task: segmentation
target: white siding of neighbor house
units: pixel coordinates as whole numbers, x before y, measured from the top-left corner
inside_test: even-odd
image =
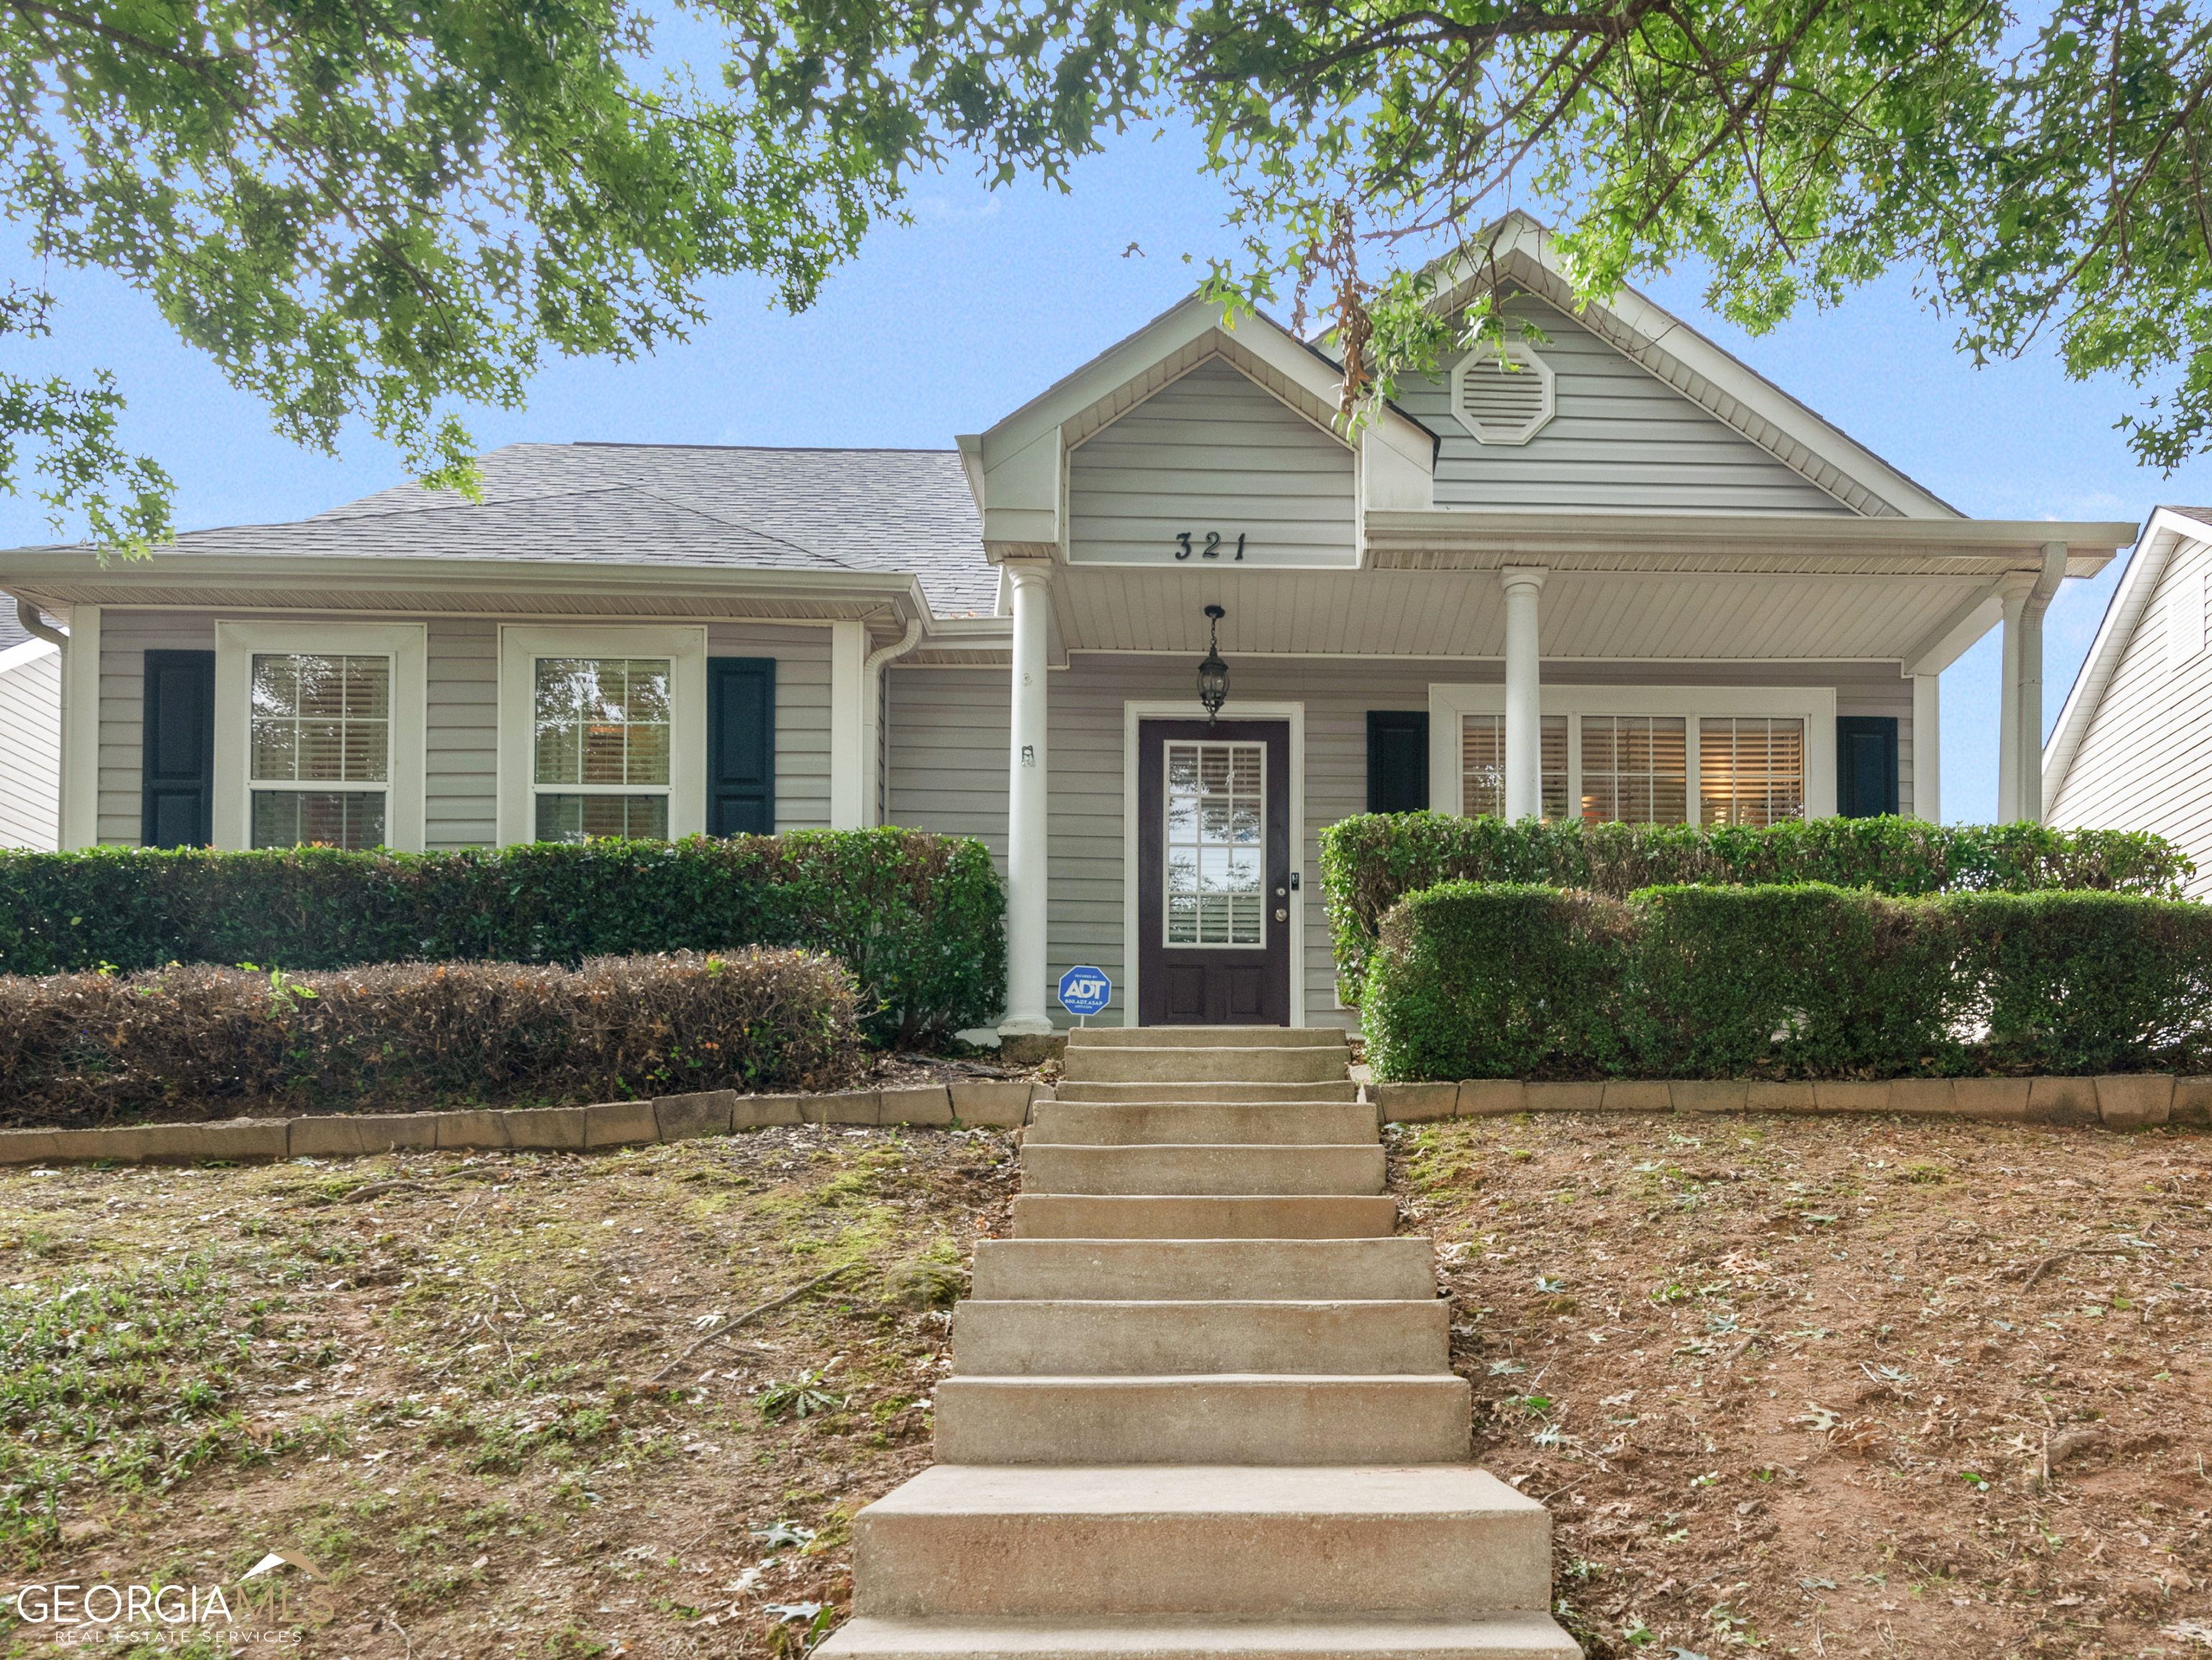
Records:
[[[2212,651],[2198,649],[2179,662],[2170,660],[2169,612],[2175,605],[2204,608],[2212,573],[2212,545],[2185,540],[2178,544],[2142,614],[2084,733],[2060,792],[2046,806],[2045,821],[2060,827],[2154,831],[2176,843],[2199,867],[2189,890],[2198,897],[2212,892]],[[2206,623],[2199,620],[2194,638],[2203,639]]]
[[[1189,532],[1200,549],[1208,530],[1224,533],[1224,561],[1231,557],[1238,532],[1248,535],[1248,557],[1264,554],[1268,563],[1349,567],[1356,561],[1353,463],[1351,451],[1218,358],[1200,366],[1083,441],[1069,457],[1070,562],[1172,562],[1177,532]]]
[[[1123,702],[1187,696],[1191,665],[1182,657],[1077,654],[1068,669],[1049,676],[1049,981],[1079,963],[1105,969],[1116,988],[1102,1024],[1123,1021]],[[1309,1025],[1348,1020],[1336,1003],[1334,968],[1320,885],[1317,834],[1323,826],[1366,809],[1368,710],[1426,710],[1430,684],[1498,683],[1503,672],[1497,662],[1249,659],[1232,662],[1231,717],[1239,699],[1305,704],[1304,848],[1299,854],[1304,918],[1299,956]],[[895,668],[889,823],[983,838],[1004,872],[1010,678],[1006,667]],[[1824,665],[1816,668],[1718,664],[1691,666],[1641,662],[1561,668],[1560,678],[1578,684],[1836,686],[1839,714],[1893,715],[1899,720],[1902,808],[1911,812],[1911,688],[1892,664]]]
[[[434,851],[489,844],[496,836],[497,621],[474,617],[431,617],[427,620],[426,845]],[[711,655],[776,658],[777,829],[825,829],[829,822],[829,631],[826,628],[714,622],[708,629]],[[143,655],[148,649],[214,649],[214,619],[207,614],[109,609],[103,613],[98,836],[104,845],[137,846],[140,836]]]
[[[0,847],[52,851],[57,845],[58,830],[60,653],[44,642],[27,642],[0,656],[0,662],[13,658],[12,666],[0,670]]]
[[[1395,402],[1441,437],[1432,497],[1437,507],[1763,514],[1850,512],[1843,503],[1695,403],[1612,348],[1567,315],[1525,294],[1507,303],[1509,330],[1527,319],[1548,337],[1527,347],[1555,371],[1555,416],[1524,446],[1488,445],[1477,441],[1450,412],[1449,362],[1435,381],[1416,375],[1400,380]]]

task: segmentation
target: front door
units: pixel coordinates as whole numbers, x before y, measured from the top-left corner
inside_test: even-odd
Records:
[[[1289,727],[1284,721],[1140,721],[1138,758],[1139,1024],[1144,1025],[1288,1025],[1291,955],[1289,918]]]

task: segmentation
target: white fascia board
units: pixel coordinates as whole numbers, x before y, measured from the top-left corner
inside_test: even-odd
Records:
[[[1633,288],[1626,285],[1607,301],[1589,301],[1587,310],[1605,315],[1737,400],[1911,518],[1960,519],[1962,514],[1699,332]],[[1554,282],[1572,287],[1553,252],[1550,233],[1544,226],[1516,210],[1498,228],[1491,259],[1505,277],[1508,259],[1517,255]],[[1441,268],[1436,289],[1439,297],[1462,285],[1483,279],[1476,262],[1461,258]]]
[[[994,548],[1059,545],[1064,462],[1060,427],[1055,423],[1018,448],[1001,447],[994,453],[987,447],[982,456],[982,539],[988,554]]]
[[[49,642],[32,638],[0,652],[0,674],[4,674],[23,667],[58,652],[59,648]]]
[[[982,439],[981,434],[956,435],[956,444],[959,453],[964,475],[979,515],[984,508],[984,476],[982,465]]]
[[[2184,544],[2212,544],[2212,526],[2162,507],[2153,513],[2110,599],[2090,648],[2077,672],[2042,759],[2043,798],[2047,809],[2057,802],[2081,742],[2167,564]]]
[[[738,592],[781,599],[867,600],[899,606],[909,615],[930,615],[918,575],[898,572],[781,570],[760,568],[573,561],[205,553],[165,548],[146,561],[101,568],[90,550],[0,555],[0,583],[68,605],[73,593],[82,604],[178,604],[165,598],[133,601],[130,590],[293,587],[362,592],[480,593],[488,590],[521,594],[709,594]],[[225,600],[229,608],[251,611],[252,605]]]
[[[2094,575],[2138,533],[2132,523],[1952,519],[1863,518],[1843,514],[1774,515],[1653,513],[1646,511],[1508,512],[1432,508],[1419,512],[1370,512],[1367,522],[1368,535],[1394,541],[1419,537],[1443,545],[1540,554],[1547,551],[1633,552],[1680,545],[1694,548],[1740,544],[1768,546],[1780,552],[1824,548],[1862,553],[1893,550],[1972,556],[2008,553],[2041,568],[2045,544],[2056,541],[2068,544],[2067,575]]]

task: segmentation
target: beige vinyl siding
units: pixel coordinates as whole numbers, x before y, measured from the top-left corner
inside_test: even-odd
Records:
[[[746,623],[714,623],[708,628],[708,656],[772,658],[776,661],[775,708],[776,830],[828,829],[830,824],[830,629]]]
[[[1080,963],[1103,968],[1115,982],[1115,1000],[1099,1022],[1121,1023],[1127,964],[1123,947],[1123,702],[1187,697],[1192,664],[1183,656],[1077,654],[1066,670],[1050,674],[1048,982]],[[1299,854],[1304,922],[1295,971],[1303,976],[1309,1025],[1330,1025],[1352,1018],[1338,1006],[1317,859],[1321,828],[1366,808],[1366,713],[1371,709],[1427,709],[1431,684],[1498,684],[1503,674],[1498,661],[1236,658],[1231,662],[1231,717],[1240,702],[1304,702],[1305,714],[1304,846]],[[1009,669],[915,667],[894,671],[891,822],[984,838],[1004,868]],[[1694,666],[1638,662],[1559,666],[1557,679],[1580,684],[1835,686],[1840,713],[1898,716],[1905,802],[1910,807],[1911,689],[1892,664],[1786,666],[1717,663]]]
[[[1232,560],[1238,534],[1245,534],[1248,562],[1349,568],[1355,561],[1353,459],[1350,450],[1217,358],[1201,365],[1082,442],[1069,458],[1070,562],[1174,563],[1177,533],[1191,532],[1194,548],[1202,550],[1208,531],[1222,533],[1221,562]]]
[[[60,653],[50,647],[0,673],[0,847],[52,851],[57,845],[58,827]]]
[[[1531,320],[1548,338],[1527,346],[1556,373],[1555,416],[1532,440],[1520,446],[1480,444],[1450,412],[1449,361],[1435,381],[1416,375],[1401,380],[1395,402],[1440,436],[1432,497],[1437,507],[1763,514],[1850,512],[1841,502],[1609,346],[1571,318],[1529,295],[1508,302],[1509,328]]]
[[[96,837],[101,845],[135,847],[141,845],[144,653],[149,649],[214,650],[215,620],[206,613],[106,608],[101,614]]]
[[[2199,866],[2189,891],[2198,897],[2212,893],[2212,650],[2203,650],[2177,666],[2168,663],[2167,608],[2175,603],[2203,604],[2207,575],[2212,575],[2212,547],[2185,539],[2178,544],[2131,635],[2083,736],[2059,795],[2046,805],[2046,821],[2061,827],[2154,831],[2174,842]]]
[[[444,851],[490,844],[496,840],[497,696],[498,623],[477,618],[430,618],[427,624],[427,712],[425,786],[425,842],[428,851]]]

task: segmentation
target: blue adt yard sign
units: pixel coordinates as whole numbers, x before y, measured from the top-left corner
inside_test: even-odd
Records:
[[[1084,1018],[1104,1009],[1111,995],[1111,982],[1103,971],[1094,967],[1079,966],[1068,970],[1059,981],[1059,1000],[1069,1013]]]

